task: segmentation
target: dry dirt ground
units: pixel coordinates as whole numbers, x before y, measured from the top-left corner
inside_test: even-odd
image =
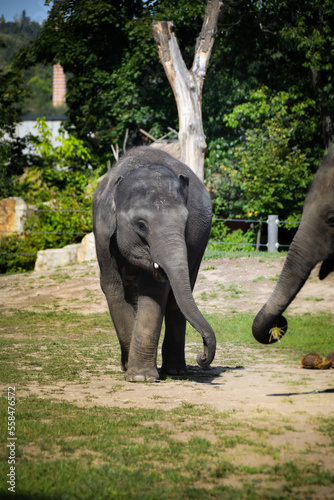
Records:
[[[290,361],[281,353],[274,363],[270,357],[270,348],[257,349],[247,348],[243,350],[242,367],[230,364],[234,351],[241,349],[233,345],[218,345],[217,355],[210,370],[199,380],[167,380],[157,384],[133,384],[108,376],[88,379],[86,384],[67,383],[57,387],[33,385],[27,389],[40,397],[64,399],[80,406],[102,405],[107,406],[171,409],[184,403],[203,404],[221,411],[236,411],[236,418],[256,420],[260,413],[275,422],[289,421],[295,429],[273,437],[273,445],[286,444],[286,460],[304,449],[312,450],[305,459],[322,464],[334,474],[334,447],[324,447],[329,441],[311,423],[313,418],[321,416],[329,417],[334,415],[334,393],[329,391],[334,387],[334,370],[305,370]],[[106,311],[106,303],[99,285],[99,273],[96,261],[78,265],[74,265],[55,270],[0,277],[0,302],[1,310],[12,308],[31,310],[35,311],[56,302],[58,309],[70,310],[84,314]],[[283,258],[271,260],[255,257],[227,259],[203,261],[194,294],[199,307],[203,312],[224,314],[233,311],[256,313],[265,302],[273,289],[284,262]],[[326,311],[334,312],[334,274],[330,275],[322,282],[318,281],[316,267],[306,284],[288,310],[289,314]],[[334,490],[326,492],[322,490],[322,498],[334,498]],[[187,345],[187,353],[196,354],[193,345]]]

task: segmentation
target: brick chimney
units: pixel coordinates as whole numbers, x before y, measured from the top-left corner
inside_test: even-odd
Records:
[[[66,77],[62,67],[59,63],[58,63],[53,66],[53,95],[52,102],[54,107],[58,107],[65,103],[66,87]]]

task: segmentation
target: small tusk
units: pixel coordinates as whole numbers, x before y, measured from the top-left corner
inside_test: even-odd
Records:
[[[157,269],[159,268],[159,264],[158,263],[154,263],[154,268]]]

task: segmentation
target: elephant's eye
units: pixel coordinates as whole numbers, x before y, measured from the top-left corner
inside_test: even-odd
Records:
[[[326,217],[326,222],[330,227],[334,227],[334,212],[329,212]]]
[[[136,221],[136,226],[138,230],[142,233],[147,233],[148,229],[147,225],[145,221],[141,219],[140,219]]]

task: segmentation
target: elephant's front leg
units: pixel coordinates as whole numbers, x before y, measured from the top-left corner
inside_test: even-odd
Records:
[[[128,365],[128,369],[125,375],[126,380],[133,382],[154,381],[159,380],[157,365],[157,351],[165,307],[169,289],[169,283],[157,281],[151,275],[143,272],[140,276],[138,286],[138,303],[136,320],[133,335],[131,340]]]
[[[186,373],[185,350],[185,343],[186,321],[184,316],[177,305],[172,291],[170,291],[166,307],[165,318],[165,335],[162,350],[162,365],[161,372],[170,375],[183,375]]]

